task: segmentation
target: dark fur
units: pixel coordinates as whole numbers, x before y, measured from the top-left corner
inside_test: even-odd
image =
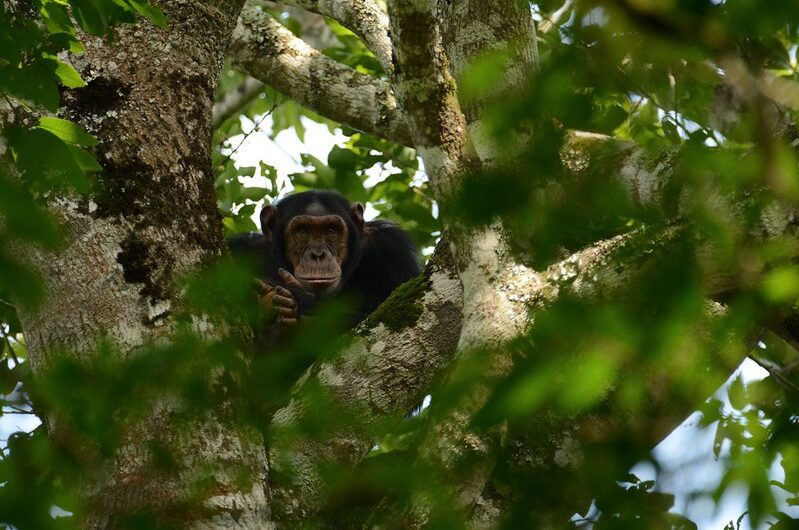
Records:
[[[360,237],[358,230],[349,213],[352,204],[338,193],[331,191],[314,190],[290,195],[276,203],[277,217],[271,240],[267,240],[259,234],[244,234],[228,240],[232,254],[256,261],[263,280],[272,285],[282,285],[277,272],[280,267],[294,273],[292,265],[286,258],[285,227],[293,217],[303,214],[308,206],[316,202],[322,205],[328,214],[338,215],[346,222],[348,230],[348,256],[342,265],[342,287],[339,294],[331,296],[346,296],[358,303],[348,318],[353,326],[362,321],[387,298],[396,287],[420,273],[418,249],[412,240],[401,228],[390,222],[382,220],[370,221],[365,224],[364,237]],[[298,302],[300,317],[309,314],[320,300],[309,296],[305,293],[290,289]]]

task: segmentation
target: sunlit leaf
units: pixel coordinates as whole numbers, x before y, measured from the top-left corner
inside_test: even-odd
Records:
[[[89,147],[97,145],[98,141],[81,127],[74,123],[60,118],[50,116],[46,116],[39,119],[39,127],[54,134],[63,140],[70,143]]]
[[[85,86],[85,83],[76,70],[69,64],[59,61],[55,71],[55,73],[61,83],[68,88],[79,88]]]

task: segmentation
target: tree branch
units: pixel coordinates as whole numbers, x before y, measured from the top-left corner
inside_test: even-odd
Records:
[[[442,44],[433,0],[418,2],[407,0],[389,0],[390,28],[397,63],[395,67],[395,85],[400,106],[406,114],[414,144],[423,158],[437,201],[449,196],[468,169],[479,163],[467,133],[466,123],[458,101],[456,84],[448,68],[449,62]]]
[[[565,292],[584,301],[618,292],[653,263],[652,255],[670,247],[644,248],[639,260],[630,260],[629,252],[641,246],[630,245],[623,269],[612,256],[625,249],[628,238],[621,237],[594,245],[540,274],[518,263],[509,251],[501,226],[490,226],[476,232],[457,235],[454,261],[464,290],[460,337],[448,339],[447,361],[451,359],[453,342],[464,359],[481,348],[499,352],[489,360],[486,382],[469,387],[468,396],[425,436],[420,452],[448,473],[457,468],[461,473],[443,481],[455,481],[459,507],[470,507],[484,487],[492,465],[462,466],[464,456],[474,456],[474,449],[487,457],[498,433],[474,433],[466,423],[484,406],[496,381],[510,374],[514,363],[504,346],[531,326],[529,307],[540,313],[548,309]],[[278,412],[272,425],[274,466],[284,472],[292,472],[290,484],[272,491],[289,518],[302,517],[318,509],[323,482],[320,469],[335,462],[355,463],[366,454],[379,430],[381,415],[395,420],[423,394],[422,386],[390,378],[410,365],[403,348],[427,328],[382,335],[380,331],[359,340],[338,360],[320,365],[288,406]],[[465,172],[483,165],[475,154],[450,67],[432,1],[389,0],[391,34],[397,58],[395,73],[398,99],[408,118],[410,135],[425,161],[438,200],[448,197]],[[620,414],[620,421],[607,416],[557,417],[537,434],[544,437],[527,441],[533,448],[551,448],[544,466],[578,466],[581,461],[581,443],[605,440],[624,429],[649,442],[682,417],[669,402],[668,390],[674,386],[670,371],[656,368],[640,375],[655,383],[644,390],[653,405],[663,406],[654,417],[641,417],[646,411],[635,409],[636,416]],[[591,156],[614,156],[612,166],[628,188],[635,203],[643,207],[660,206],[674,161],[668,153],[656,161],[639,149],[596,135],[574,133],[564,151],[564,163],[577,176],[590,176]],[[348,411],[325,444],[316,440],[326,436],[297,434],[294,429],[313,414],[314,402],[305,392],[319,388]],[[743,341],[733,340],[730,352],[709,352],[695,363],[720,364],[740,360],[746,353],[747,336]],[[729,284],[711,277],[707,289],[711,294],[728,288]],[[779,217],[767,234],[790,228],[790,218]],[[396,395],[394,384],[413,386]],[[679,413],[686,411],[688,398],[679,401]],[[563,440],[551,441],[565,430]],[[425,370],[425,385],[432,380]],[[696,376],[707,377],[699,369]]]
[[[529,4],[512,0],[488,2],[481,0],[464,0],[457,2],[438,0],[438,18],[441,24],[441,39],[449,60],[449,67],[456,81],[460,83],[469,66],[487,53],[500,51],[506,54],[504,58],[504,75],[489,92],[495,97],[508,91],[516,92],[524,90],[532,72],[538,64],[538,55],[536,31]],[[486,98],[482,97],[468,102],[461,101],[467,120],[471,122],[477,119]]]
[[[790,378],[789,375],[797,375],[790,373],[796,369],[796,364],[784,367],[778,363],[755,354],[750,354],[748,357],[768,372],[775,382],[787,391],[795,395],[799,396],[799,385]]]
[[[437,462],[433,468],[447,470],[458,494],[457,504],[465,510],[476,501],[492,471],[490,452],[498,433],[475,433],[465,428],[474,414],[483,407],[495,382],[511,373],[513,362],[505,346],[515,337],[531,329],[530,310],[541,314],[566,293],[585,301],[610,298],[658,265],[658,255],[667,251],[676,231],[669,229],[643,248],[629,236],[620,236],[581,251],[539,273],[517,265],[508,265],[480,292],[462,293],[459,281],[454,277],[455,265],[445,246],[440,245],[424,277],[423,311],[414,327],[392,332],[380,325],[361,335],[336,359],[316,366],[295,393],[292,401],[275,415],[270,431],[272,464],[278,476],[290,476],[288,484],[277,484],[272,491],[279,517],[293,522],[312,515],[325,501],[322,470],[332,465],[353,466],[363,459],[381,433],[386,433],[431,387],[441,370],[451,362],[457,348],[463,353],[490,342],[492,353],[481,371],[485,378],[469,384],[465,401],[444,418],[438,419],[419,447],[423,458]],[[678,408],[666,390],[671,371],[667,368],[659,372],[650,371],[634,376],[652,381],[649,405],[659,404],[659,413],[645,419],[638,416],[624,422],[625,428],[639,427],[638,437],[653,442],[684,418],[690,408],[683,402]],[[481,276],[488,259],[498,251],[498,242],[487,236],[474,253],[486,256],[474,269],[461,274],[473,289],[478,285],[471,277]],[[303,431],[303,425],[319,425],[315,412],[331,410],[319,404],[319,398],[336,402],[336,410],[342,411],[335,423],[309,433]],[[732,349],[704,359],[710,364],[733,368],[748,351],[733,340]],[[586,432],[596,436],[598,418],[562,418],[554,416],[561,430],[579,430],[580,422],[593,421],[594,429]],[[563,446],[556,447],[546,465],[555,465],[562,457]],[[400,297],[394,296],[385,303],[393,313],[408,310],[390,307]],[[601,428],[611,432],[615,424],[603,416]],[[715,384],[704,369],[697,369],[709,387]],[[546,440],[536,440],[537,447],[552,443],[546,428]],[[568,439],[580,444],[583,435],[573,434]],[[460,327],[466,319],[475,322],[475,327]],[[639,250],[638,259],[630,257],[630,251]],[[477,309],[485,309],[479,318],[474,314]],[[482,457],[472,460],[476,451],[480,451]],[[461,308],[461,297],[468,307]],[[477,465],[464,465],[464,460]]]
[[[404,117],[398,110],[391,86],[386,82],[358,72],[323,55],[310,47],[266,13],[256,7],[249,6],[242,11],[233,39],[231,49],[234,65],[243,71],[273,87],[282,93],[321,115],[362,131],[405,145],[413,145]]]
[[[641,447],[650,448],[686,417],[699,404],[698,400],[711,394],[745,357],[755,335],[732,333],[719,350],[706,349],[689,361],[693,364],[684,370],[698,377],[687,394],[673,393],[675,367],[659,363],[656,359],[633,358],[620,367],[615,381],[602,401],[612,412],[567,415],[543,404],[531,422],[530,432],[514,433],[515,449],[509,453],[519,456],[519,464],[531,468],[525,472],[544,476],[548,472],[575,468],[582,465],[585,447],[624,431]],[[441,470],[441,474],[430,479],[443,482],[445,491],[455,491],[454,505],[465,514],[477,503],[492,473],[497,444],[507,443],[508,434],[501,425],[488,430],[472,427],[472,420],[485,406],[500,382],[511,374],[519,357],[514,355],[515,348],[509,339],[503,343],[492,343],[476,358],[469,349],[463,348],[451,379],[456,388],[439,392],[449,396],[461,388],[460,400],[429,424],[430,429],[419,445],[420,455],[433,464],[428,468]],[[670,228],[642,247],[640,239],[628,235],[615,237],[578,252],[542,272],[523,270],[517,265],[503,276],[494,276],[491,286],[495,295],[518,301],[519,321],[525,325],[521,332],[505,334],[508,338],[529,337],[539,319],[565,296],[579,299],[582,306],[617,297],[637,281],[658,268],[679,232]],[[642,384],[646,396],[636,405],[616,398],[627,380]],[[698,335],[711,337],[712,333],[703,329],[702,324],[718,320],[723,311],[718,304],[709,302],[703,319],[693,328]],[[557,359],[543,361],[565,366],[578,361],[583,351],[576,349]],[[424,523],[428,507],[417,505],[417,517]],[[500,315],[510,307],[506,305],[500,309],[491,306],[489,313]],[[478,347],[488,338],[473,336],[470,342]],[[467,331],[476,332],[464,326],[462,345]],[[467,291],[464,303],[471,303]],[[460,373],[472,374],[462,379]],[[485,324],[480,331],[489,331]]]
[[[212,123],[214,130],[230,118],[238,114],[263,92],[264,85],[262,82],[249,76],[238,87],[226,93],[222,100],[216,102],[213,108],[213,121]]]
[[[311,12],[332,18],[337,21],[357,35],[374,55],[386,73],[390,74],[393,70],[392,55],[392,46],[389,37],[389,24],[387,15],[376,2],[369,0],[289,0],[290,3]]]
[[[248,0],[250,4],[257,5],[280,11],[282,16],[283,13],[288,14],[290,18],[299,23],[301,27],[301,31],[297,36],[313,48],[321,52],[339,43],[340,42],[327,23],[324,16],[302,8],[293,3],[288,3],[280,1],[264,0]]]
[[[571,178],[582,179],[603,179],[614,180],[624,186],[633,207],[643,212],[656,210],[667,217],[678,218],[693,206],[689,199],[697,194],[688,194],[676,187],[684,184],[674,182],[673,177],[675,169],[679,163],[680,152],[676,149],[653,153],[633,144],[604,135],[570,130],[561,151],[561,159]],[[783,200],[771,199],[761,209],[758,225],[750,227],[752,237],[761,239],[793,232],[799,222],[799,211]],[[740,215],[742,201],[746,198],[712,193],[708,196],[708,190],[702,189],[703,203],[708,204],[718,213],[734,219]],[[730,278],[717,278],[719,282],[732,282]],[[762,162],[767,170],[768,160]]]
[[[561,7],[554,11],[549,17],[545,17],[539,24],[538,31],[543,34],[548,33],[559,26],[565,14],[567,14],[575,5],[575,0],[565,0]]]
[[[711,124],[724,134],[728,134],[741,122],[743,114],[758,106],[762,121],[768,125],[766,134],[780,136],[791,144],[792,148],[799,149],[799,130],[792,109],[799,109],[799,85],[794,81],[778,77],[766,71],[755,74],[739,57],[728,57],[719,63],[724,73],[724,83],[717,86],[710,119]]]
[[[270,446],[273,464],[279,475],[289,476],[288,483],[277,484],[272,491],[278,518],[297,521],[315,512],[324,501],[322,469],[331,465],[353,465],[361,460],[372,447],[377,437],[395,425],[420,401],[444,368],[452,359],[461,329],[462,288],[456,275],[448,243],[440,242],[423,275],[400,288],[356,332],[353,342],[336,359],[316,365],[297,389],[290,403],[275,414],[270,430]],[[320,399],[336,401],[335,409],[341,411],[335,424],[310,433],[302,431],[302,426],[324,420],[314,416],[331,409],[314,405]],[[382,311],[415,315],[417,324],[393,331],[374,317]],[[408,301],[409,288],[420,298]]]

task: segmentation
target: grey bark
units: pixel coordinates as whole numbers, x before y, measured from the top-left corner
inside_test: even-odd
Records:
[[[369,0],[296,0],[289,2],[308,11],[329,17],[337,21],[360,37],[365,45],[374,55],[386,73],[391,73],[393,69],[392,58],[392,48],[388,31],[388,17],[377,2]]]
[[[119,28],[113,41],[83,36],[87,54],[68,58],[87,81],[87,87],[64,93],[62,115],[80,123],[101,141],[95,153],[103,168],[95,193],[89,199],[56,198],[51,201],[52,211],[62,220],[68,236],[64,252],[50,253],[34,248],[23,249],[45,282],[47,297],[41,305],[20,312],[34,373],[46,371],[60,354],[89,361],[101,340],[110,341],[125,358],[147,343],[167,340],[175,325],[173,314],[180,309],[182,295],[177,282],[179,275],[194,271],[220,252],[223,243],[210,165],[211,111],[217,77],[243,0],[191,1],[160,2],[170,25],[165,31],[144,22]],[[179,400],[164,395],[148,416],[128,427],[115,458],[108,460],[74,445],[70,418],[56,413],[47,419],[51,435],[98,473],[86,477],[84,489],[88,506],[82,526],[94,529],[114,528],[130,512],[150,513],[158,521],[194,528],[265,528],[269,516],[265,489],[267,461],[261,440],[251,433],[228,430],[213,410],[189,432],[177,432],[172,417],[182,409]],[[153,442],[165,444],[176,458],[177,470],[168,475],[157,471],[150,448]],[[203,509],[189,512],[182,508],[195,499],[193,487],[199,478],[213,483],[199,499]],[[252,471],[253,481],[243,485],[234,472],[240,465]],[[216,332],[198,319],[198,328],[211,338]]]
[[[306,44],[266,13],[256,7],[246,7],[242,13],[234,37],[232,49],[234,64],[237,68],[262,81],[318,113],[356,129],[406,145],[412,145],[403,115],[398,112],[393,90],[387,82],[358,72],[323,55]]]
[[[276,469],[289,471],[290,483],[276,485],[273,491],[276,515],[290,526],[313,514],[324,503],[323,486],[320,470],[330,464],[353,466],[362,460],[380,435],[395,426],[423,398],[452,359],[461,327],[462,290],[448,246],[445,242],[439,246],[419,281],[419,307],[415,310],[404,301],[397,307],[397,296],[391,297],[385,302],[388,311],[420,312],[403,329],[391,329],[378,320],[370,319],[358,329],[353,340],[335,360],[319,363],[309,378],[303,381],[288,404],[276,413],[270,428],[271,459]],[[295,432],[295,428],[321,412],[313,407],[313,401],[319,399],[319,392],[344,413],[333,429],[315,436]]]

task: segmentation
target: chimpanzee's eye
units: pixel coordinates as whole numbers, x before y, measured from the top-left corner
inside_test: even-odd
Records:
[[[327,233],[333,235],[337,233],[337,231],[334,226],[333,228],[332,226],[327,228]]]

